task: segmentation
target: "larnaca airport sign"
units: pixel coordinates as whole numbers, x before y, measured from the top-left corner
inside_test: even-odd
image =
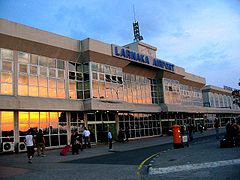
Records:
[[[113,56],[125,59],[132,61],[141,63],[155,67],[162,69],[163,69],[174,72],[174,64],[172,64],[162,60],[148,56],[149,55],[142,54],[126,48],[114,45],[112,45],[112,54]]]

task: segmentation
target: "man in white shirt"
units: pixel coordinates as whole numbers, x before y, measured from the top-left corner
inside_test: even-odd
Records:
[[[32,130],[30,128],[28,131],[28,136],[27,134],[24,141],[27,147],[27,153],[28,159],[28,163],[32,163],[32,159],[34,155],[34,146],[35,142],[32,134]]]
[[[89,148],[91,148],[90,139],[90,134],[91,134],[89,130],[85,127],[83,132],[82,135],[83,133],[84,143],[84,147],[85,149],[88,145]]]

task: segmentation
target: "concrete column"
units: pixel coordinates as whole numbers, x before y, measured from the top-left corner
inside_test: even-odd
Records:
[[[19,115],[18,117],[18,111],[14,111],[14,142],[15,152],[18,152],[18,145],[20,141],[19,136],[19,117],[18,119]]]
[[[71,120],[71,113],[70,112],[66,112],[66,116],[67,126],[67,140],[68,144],[70,144],[71,138],[71,122],[70,124]]]

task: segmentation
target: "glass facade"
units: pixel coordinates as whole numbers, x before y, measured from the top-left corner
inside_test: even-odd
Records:
[[[229,95],[229,96],[217,93],[209,92],[207,92],[203,91],[204,99],[203,98],[204,102],[204,105],[206,108],[206,104],[209,104],[209,107],[222,108],[239,109],[239,107],[237,105],[233,104],[233,100],[232,96]]]
[[[14,142],[14,113],[11,111],[0,111],[0,143],[5,142]]]
[[[0,94],[11,95],[13,94],[13,80],[14,70],[13,55],[13,51],[8,49],[0,49]]]
[[[165,78],[161,79],[163,80],[152,80],[151,83],[152,91],[151,89],[154,104],[158,104],[162,103],[179,105],[198,106],[203,106],[203,102],[201,89],[199,88],[181,84],[179,81]]]
[[[89,64],[87,63],[82,64],[78,63],[70,62],[68,63],[69,67],[69,97],[72,99],[86,99],[90,98],[90,85],[89,68]]]
[[[158,114],[153,114],[133,113],[118,113],[119,119],[119,127],[125,130],[125,129],[129,129],[130,137],[131,138],[149,136],[159,135],[161,134],[161,130],[160,115]]]
[[[33,54],[29,54],[24,52],[18,52],[18,96],[33,96],[53,98],[66,98],[65,87],[65,83],[66,79],[65,74],[65,63],[63,60],[48,58],[49,57],[38,56]]]
[[[117,67],[110,66],[105,64],[100,64],[91,62],[92,78],[92,98],[103,99],[119,100],[124,101],[131,103],[139,103],[150,104],[152,103],[151,92],[150,80],[144,77],[135,75],[133,74],[123,73],[122,69]]]
[[[31,128],[36,132],[40,127],[43,131],[47,147],[49,146],[53,146],[66,145],[67,143],[67,127],[66,114],[62,112],[24,112],[20,111],[18,115],[19,117],[19,134],[20,142],[23,142],[24,138],[26,135],[28,130]]]

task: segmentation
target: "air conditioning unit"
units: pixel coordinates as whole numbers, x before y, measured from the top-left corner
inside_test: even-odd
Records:
[[[3,152],[13,152],[14,150],[14,143],[12,142],[4,142],[2,143],[3,147]]]
[[[26,147],[25,143],[24,142],[20,142],[18,146],[18,151],[21,152],[25,152],[27,150]]]

